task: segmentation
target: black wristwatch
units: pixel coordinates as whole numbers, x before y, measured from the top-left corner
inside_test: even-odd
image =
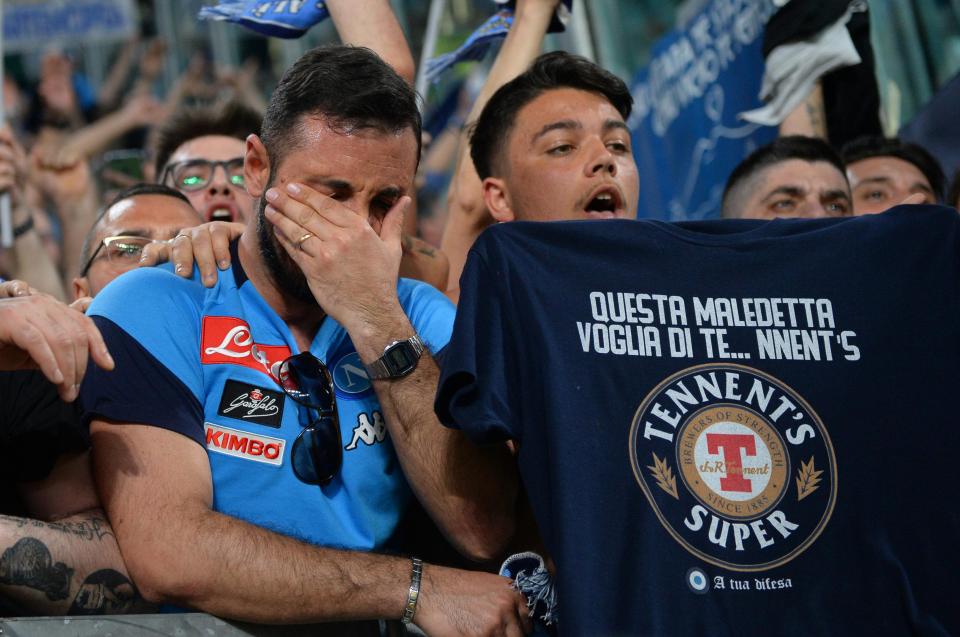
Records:
[[[394,341],[387,345],[382,356],[369,364],[364,365],[370,380],[392,379],[404,377],[415,369],[424,350],[424,345],[417,334],[407,339]]]

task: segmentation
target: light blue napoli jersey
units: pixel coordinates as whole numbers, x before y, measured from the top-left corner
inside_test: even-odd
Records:
[[[118,365],[112,373],[91,367],[81,393],[87,421],[97,416],[116,421],[159,426],[187,436],[207,448],[213,482],[214,510],[315,544],[359,550],[378,549],[390,537],[412,496],[387,431],[378,398],[345,329],[330,317],[325,318],[309,350],[329,367],[334,381],[343,450],[343,467],[330,484],[322,487],[301,482],[292,471],[291,456],[294,441],[315,414],[284,395],[275,377],[279,363],[299,350],[285,322],[270,308],[241,269],[234,245],[232,270],[221,272],[216,287],[205,289],[197,277],[186,281],[165,268],[142,268],[123,275],[104,289],[89,309]],[[439,292],[422,282],[400,279],[398,294],[402,307],[427,347],[435,354],[448,344],[456,308]]]

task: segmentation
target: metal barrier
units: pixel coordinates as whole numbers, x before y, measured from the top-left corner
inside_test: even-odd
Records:
[[[398,636],[404,634],[398,623],[362,622],[275,626],[258,625],[225,620],[202,613],[50,617],[0,619],[0,637],[152,637],[165,636],[188,637],[290,637],[306,635],[316,635],[322,637],[363,637]]]

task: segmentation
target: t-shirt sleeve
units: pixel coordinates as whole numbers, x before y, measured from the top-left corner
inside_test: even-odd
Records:
[[[441,422],[449,427],[460,429],[477,442],[496,442],[508,439],[522,440],[522,432],[515,394],[520,390],[517,379],[512,377],[512,358],[520,354],[513,343],[512,322],[503,301],[502,277],[495,276],[479,253],[472,251],[460,281],[460,298],[452,337],[444,352],[435,410]]]
[[[200,318],[194,282],[181,280],[165,270],[146,268],[125,274],[106,287],[97,297],[88,312],[99,329],[116,364],[114,371],[105,371],[91,363],[85,376],[80,395],[85,424],[96,418],[160,427],[180,433],[203,445],[202,372],[200,364]]]
[[[400,300],[408,317],[421,339],[434,357],[440,356],[450,339],[457,309],[450,300],[437,289],[427,284],[407,279],[401,279],[398,289]]]
[[[61,454],[84,451],[88,446],[88,440],[85,429],[80,425],[80,415],[75,403],[65,403],[60,399],[56,387],[45,378],[41,372],[34,370],[0,372],[0,394],[4,402],[4,408],[0,414],[0,475],[5,483],[40,480],[46,478]]]

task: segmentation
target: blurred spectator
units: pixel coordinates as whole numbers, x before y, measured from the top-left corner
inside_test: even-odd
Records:
[[[835,151],[822,139],[797,136],[785,136],[777,139],[753,152],[736,167],[729,178],[724,191],[721,214],[723,218],[772,219],[782,217],[798,217],[807,218],[848,216],[852,214],[851,196],[842,161]]]
[[[8,124],[0,128],[0,193],[9,193],[13,226],[12,232],[14,241],[12,249],[3,251],[5,275],[11,278],[26,280],[35,288],[64,301],[66,297],[61,277],[55,262],[56,254],[52,255],[45,248],[39,232],[48,228],[38,228],[38,222],[47,220],[43,212],[33,210],[27,197],[28,161],[23,149],[14,137]],[[59,247],[54,243],[53,248]]]
[[[871,137],[862,137],[844,146],[841,152],[852,191],[854,214],[859,215],[879,213],[899,204],[912,195],[922,195],[922,199],[914,203],[942,203],[946,178],[937,160],[921,146],[895,138]]]
[[[2,94],[3,98],[3,114],[6,121],[11,124],[14,130],[19,134],[23,132],[23,119],[26,114],[26,98],[20,85],[13,76],[4,73]]]
[[[92,109],[94,104],[82,104],[77,92],[72,60],[66,55],[59,52],[49,52],[43,57],[39,79],[33,103],[29,110],[27,125],[29,131],[38,132],[44,129],[67,131],[82,127],[88,120],[88,114],[83,108]]]
[[[259,133],[262,115],[237,101],[211,107],[180,110],[158,129],[155,166],[158,181],[183,193],[205,221],[233,221],[246,222],[252,218],[253,199],[247,194],[244,185],[243,161],[247,135]]]

